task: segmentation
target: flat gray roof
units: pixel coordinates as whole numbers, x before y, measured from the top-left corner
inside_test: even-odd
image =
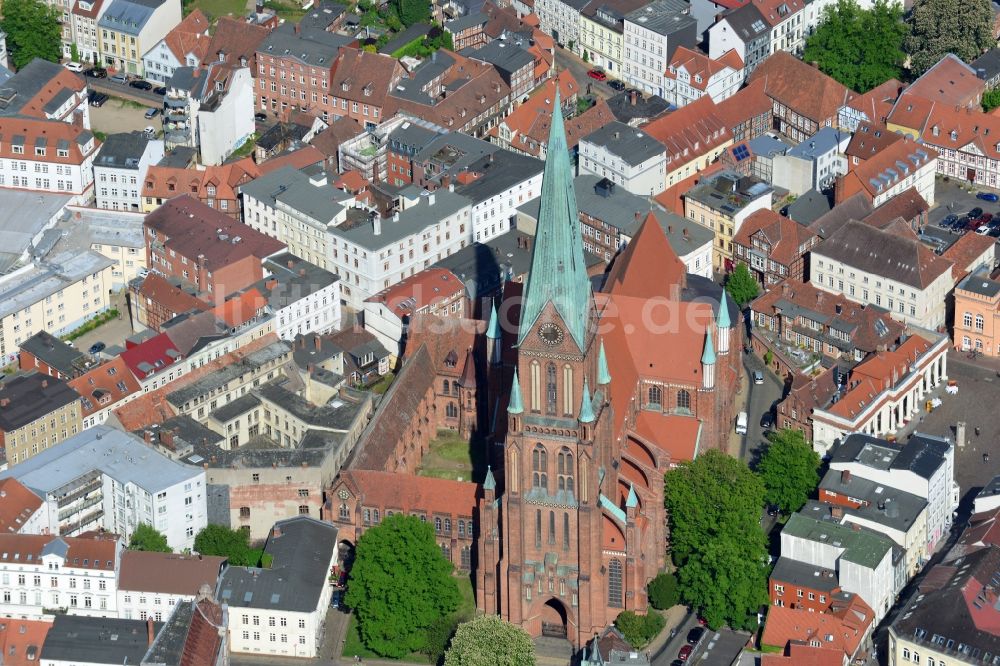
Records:
[[[602,127],[583,138],[582,141],[603,147],[611,153],[633,166],[638,165],[658,155],[665,155],[665,146],[640,129],[634,128],[618,121],[614,121]]]
[[[990,298],[994,298],[1000,291],[1000,283],[989,278],[989,275],[983,272],[979,272],[968,275],[957,287],[957,288],[972,292]]]
[[[123,484],[132,483],[151,493],[165,489],[204,473],[201,469],[186,466],[161,455],[136,436],[99,424],[35,455],[11,469],[0,472],[0,478],[14,478],[40,495],[47,494],[88,473],[97,470]]]
[[[688,26],[696,23],[696,19],[690,15],[690,5],[682,0],[655,0],[649,4],[626,14],[626,20],[648,30],[664,35],[670,35]]]
[[[51,660],[70,663],[118,664],[140,664],[149,647],[147,621],[57,614],[46,636],[39,661]],[[163,623],[155,622],[153,627],[154,635],[162,629]]]
[[[100,271],[115,264],[115,262],[95,252],[87,250],[79,253],[66,252],[50,257],[44,262],[37,263],[21,272],[17,272],[0,279],[0,318],[25,308],[61,290],[84,277]]]
[[[442,188],[427,196],[421,196],[418,203],[400,212],[398,220],[386,219],[381,221],[381,234],[375,235],[372,223],[363,223],[347,228],[343,225],[331,229],[332,233],[369,250],[378,250],[435,225],[463,208],[471,205],[471,200],[467,197]],[[434,203],[430,204],[431,196],[434,196]]]
[[[6,265],[11,266],[30,246],[33,238],[45,229],[71,200],[72,196],[0,188],[0,211],[4,211],[0,218],[0,255],[13,255]]]
[[[786,155],[808,160],[814,160],[819,156],[835,150],[842,141],[850,138],[850,133],[840,131],[831,127],[824,127],[788,151]]]
[[[344,208],[335,199],[342,197],[343,193],[329,185],[315,185],[305,173],[290,167],[282,167],[239,187],[241,191],[273,207],[279,203],[323,225],[331,223]]]

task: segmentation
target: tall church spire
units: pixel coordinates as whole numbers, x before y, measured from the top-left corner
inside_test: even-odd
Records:
[[[552,302],[556,310],[563,319],[571,336],[579,348],[583,350],[589,305],[592,295],[585,264],[579,219],[559,94],[557,86],[553,108],[541,193],[541,201],[532,261],[521,314],[521,325],[518,343],[523,342],[529,331],[533,328],[547,303]]]

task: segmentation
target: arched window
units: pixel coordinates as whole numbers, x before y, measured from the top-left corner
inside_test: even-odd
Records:
[[[534,449],[532,453],[532,486],[547,489],[547,452],[543,446],[539,443]]]
[[[980,331],[984,331],[984,317],[980,314],[975,315],[975,326],[976,330]]]
[[[471,548],[467,545],[463,545],[460,551],[460,568],[466,570],[471,570]]]
[[[460,386],[458,382],[453,380],[452,385],[452,391],[454,395],[460,395]]]
[[[648,389],[648,402],[649,406],[658,408],[662,407],[662,391],[658,386],[653,386]]]
[[[690,402],[691,404],[690,393],[686,390],[682,389],[677,392],[677,410],[683,410],[690,411]]]
[[[557,408],[557,387],[556,368],[554,363],[548,363],[546,370],[546,412],[555,416]]]
[[[465,536],[465,521],[461,520],[457,520],[458,536],[462,537]]]
[[[530,365],[531,406],[531,411],[536,412],[540,411],[541,390],[540,379],[540,364],[536,361],[532,361]]]
[[[443,543],[440,546],[443,554],[446,560],[451,561],[451,549],[449,544]]]
[[[971,328],[973,321],[973,316],[971,312],[965,312],[963,316],[963,323],[966,328]]]
[[[553,546],[556,542],[556,526],[555,515],[554,511],[549,511],[549,520],[548,543]]]
[[[451,532],[452,525],[451,524],[451,519],[449,518],[445,518],[444,521],[444,530],[446,534],[450,534]]]
[[[617,559],[612,559],[609,564],[608,573],[608,605],[612,607],[622,607],[622,596],[623,586],[621,561]]]
[[[441,518],[435,516],[434,520],[435,532],[439,533],[441,532],[442,524]]]
[[[339,515],[340,519],[345,520],[349,519],[350,515],[349,509],[346,503],[342,503],[339,508]]]
[[[444,381],[443,379],[443,394],[448,395],[450,391],[449,390],[449,380],[445,379]]]
[[[570,540],[570,527],[569,514],[564,511],[563,518],[563,549],[568,551]]]
[[[557,455],[557,486],[559,490],[567,490],[571,492],[574,490],[574,476],[573,453],[567,448],[562,448]]]
[[[458,409],[455,403],[449,402],[446,406],[446,416],[449,418],[457,418],[459,414],[458,413]]]
[[[573,368],[567,363],[563,368],[563,414],[569,416],[574,416],[573,391]]]

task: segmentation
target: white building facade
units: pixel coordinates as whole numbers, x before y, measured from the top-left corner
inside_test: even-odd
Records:
[[[689,4],[680,0],[655,0],[649,4],[625,15],[623,29],[624,52],[622,59],[622,68],[625,82],[643,91],[666,98],[664,87],[663,74],[677,46],[693,48],[698,40],[696,19],[692,16]]]
[[[596,131],[579,141],[579,174],[589,174],[608,179],[629,192],[641,196],[651,196],[666,190],[666,150],[664,146],[640,130],[616,121]]]
[[[75,203],[85,203],[93,183],[93,164],[99,144],[89,130],[59,121],[6,117],[0,120],[0,187],[6,187],[73,195]]]
[[[162,140],[149,139],[140,133],[109,135],[94,160],[94,173],[96,206],[103,209],[139,212],[141,208],[141,191],[144,180],[150,166],[158,163],[164,157],[164,144]]]

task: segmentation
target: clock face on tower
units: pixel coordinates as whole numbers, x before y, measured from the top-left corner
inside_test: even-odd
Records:
[[[545,344],[552,346],[557,345],[563,341],[564,334],[561,328],[555,324],[549,323],[542,325],[538,330],[538,335]]]

